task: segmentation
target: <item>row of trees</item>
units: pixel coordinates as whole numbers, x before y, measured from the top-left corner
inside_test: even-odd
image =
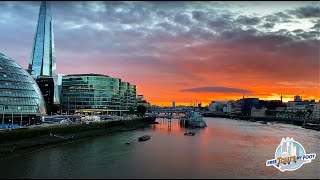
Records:
[[[136,115],[140,116],[144,116],[147,111],[149,111],[149,108],[143,105],[138,105],[136,109]],[[129,114],[135,114],[135,112],[134,108],[130,108],[129,110]]]
[[[311,119],[312,117],[312,115],[313,111],[311,110],[304,111],[300,110],[294,112],[292,111],[284,111],[270,110],[266,110],[265,112],[265,116],[268,117],[277,117],[292,118],[307,119]]]

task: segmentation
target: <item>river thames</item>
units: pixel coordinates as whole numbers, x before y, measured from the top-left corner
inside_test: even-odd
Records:
[[[208,127],[204,129],[195,129],[196,136],[184,136],[185,129],[180,127],[177,120],[172,121],[171,126],[167,125],[167,120],[157,119],[160,124],[152,125],[146,128],[137,130],[111,134],[67,144],[46,148],[39,151],[0,160],[0,178],[291,178],[320,178],[320,135],[319,131],[304,129],[298,126],[283,124],[262,124],[254,122],[234,120],[219,118],[205,118]],[[317,157],[310,163],[304,164],[299,170],[281,172],[274,167],[266,167],[266,160],[274,158],[275,151],[281,140],[286,137],[290,137],[299,142],[304,146],[306,153],[316,153]],[[146,134],[151,135],[151,139],[144,142],[138,142],[138,137]],[[130,145],[124,144],[130,141]]]

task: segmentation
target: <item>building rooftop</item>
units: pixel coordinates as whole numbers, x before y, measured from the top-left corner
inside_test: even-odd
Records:
[[[99,74],[89,73],[91,74],[74,74],[64,75],[67,76],[101,76],[108,77],[110,76]]]

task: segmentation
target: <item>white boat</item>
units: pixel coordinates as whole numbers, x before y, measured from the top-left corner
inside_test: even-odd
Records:
[[[201,114],[199,113],[201,112],[190,110],[192,111],[187,111],[186,113],[186,117],[183,118],[183,119],[186,123],[187,126],[190,126],[194,128],[200,128],[207,127],[206,123],[203,119]]]
[[[190,132],[186,131],[188,132],[184,133],[184,135],[189,136],[194,136],[196,134],[194,132]]]

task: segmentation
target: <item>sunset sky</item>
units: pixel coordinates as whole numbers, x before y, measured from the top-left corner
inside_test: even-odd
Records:
[[[57,68],[57,72],[63,74],[90,73],[97,73],[119,78],[130,83],[137,85],[139,94],[143,94],[146,100],[156,105],[171,105],[172,101],[176,101],[176,105],[189,105],[197,101],[205,105],[214,100],[236,100],[244,97],[258,97],[262,99],[279,99],[282,92],[284,101],[293,100],[293,95],[302,95],[303,99],[313,99],[320,100],[319,30],[320,26],[320,2],[291,2],[187,2],[180,1],[174,2],[103,2],[52,2],[53,29],[54,33]],[[37,23],[40,6],[40,2],[0,2],[0,52],[12,58],[24,68],[28,66]]]

